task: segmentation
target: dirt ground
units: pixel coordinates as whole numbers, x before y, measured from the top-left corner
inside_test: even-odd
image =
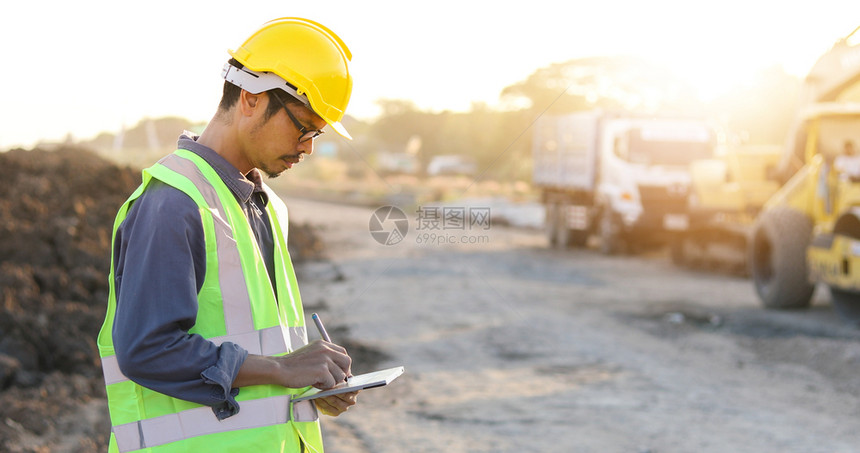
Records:
[[[827,290],[819,290],[813,309],[791,313],[761,310],[748,279],[676,269],[662,253],[635,257],[605,257],[591,250],[549,251],[541,233],[530,229],[466,224],[462,230],[417,229],[416,211],[406,212],[410,229],[401,243],[381,245],[370,235],[372,209],[307,201],[285,195],[291,214],[291,250],[301,262],[297,266],[306,313],[320,312],[334,340],[347,346],[355,361],[355,373],[403,364],[407,373],[386,388],[363,392],[359,405],[338,418],[324,417],[323,428],[328,452],[822,452],[859,452],[860,376],[860,330],[841,321],[829,307]],[[0,161],[0,302],[0,453],[104,452],[109,423],[94,339],[105,310],[108,230],[117,206],[136,183],[136,172],[112,167],[85,153],[71,152],[64,156],[17,153],[18,162]]]
[[[318,311],[335,330],[334,341],[340,340],[352,349],[357,371],[403,365],[408,372],[387,388],[365,391],[358,406],[338,418],[324,418],[323,428],[328,450],[334,452],[682,452],[859,452],[860,378],[860,331],[838,319],[829,305],[827,290],[819,290],[811,310],[791,312],[763,311],[748,279],[695,272],[672,267],[667,256],[607,257],[588,250],[562,252],[548,250],[541,232],[493,226],[488,230],[465,229],[455,235],[482,244],[418,244],[423,233],[415,230],[415,213],[407,213],[412,229],[398,245],[379,245],[367,232],[372,210],[288,199],[293,220],[318,224],[328,257],[301,267],[300,279],[306,311]],[[451,231],[435,231],[448,239]]]

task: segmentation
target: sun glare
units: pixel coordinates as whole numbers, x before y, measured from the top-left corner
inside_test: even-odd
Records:
[[[705,102],[754,79],[762,68],[780,65],[790,74],[802,78],[820,54],[856,27],[860,6],[841,0],[823,0],[812,12],[788,5],[776,11],[773,2],[726,0],[717,5],[677,0],[656,0],[652,2],[610,1],[585,4],[535,0],[529,8],[487,7],[479,3],[440,0],[432,7],[409,8],[372,0],[373,7],[344,2],[340,7],[321,12],[310,6],[272,4],[250,0],[254,13],[232,18],[200,1],[183,2],[179,9],[201,15],[191,23],[160,1],[138,12],[143,20],[131,23],[111,19],[111,15],[127,15],[133,8],[102,0],[88,4],[104,16],[85,14],[71,22],[65,19],[82,7],[74,3],[45,18],[37,4],[21,3],[23,11],[0,18],[2,39],[17,46],[16,65],[32,70],[8,74],[7,84],[19,88],[8,93],[6,104],[19,106],[0,118],[8,126],[0,132],[0,146],[71,134],[81,137],[119,128],[121,123],[133,124],[144,117],[179,115],[205,121],[211,113],[212,97],[218,96],[221,82],[217,76],[227,50],[263,18],[284,13],[314,17],[340,32],[353,50],[356,81],[349,113],[368,120],[378,112],[377,99],[410,99],[421,109],[462,111],[478,101],[495,107],[503,88],[519,83],[544,66],[580,58],[631,54],[663,65],[692,87],[697,97]],[[96,48],[104,55],[110,55],[112,77],[96,77],[84,70],[67,70],[58,78],[52,71],[42,70],[44,61],[51,61],[51,67],[75,68],[81,54]],[[46,87],[58,89],[65,94],[38,105],[30,101],[32,94]],[[65,39],[23,39],[33,35],[31,22]],[[172,68],[156,81],[145,67],[156,61],[160,67]],[[148,33],[154,28],[177,29],[182,25],[183,36]],[[642,93],[635,102],[647,105],[650,93]],[[95,90],[112,96],[88,96]]]

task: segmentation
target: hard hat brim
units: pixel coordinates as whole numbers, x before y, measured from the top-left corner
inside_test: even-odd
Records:
[[[342,124],[341,122],[331,122],[333,123],[328,123],[337,133],[343,137],[348,140],[352,140],[353,139]]]

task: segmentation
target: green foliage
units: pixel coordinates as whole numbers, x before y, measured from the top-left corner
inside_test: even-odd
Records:
[[[94,149],[103,155],[119,162],[141,168],[149,166],[162,156],[174,150],[180,134],[185,130],[197,133],[201,132],[206,123],[194,123],[184,118],[178,117],[162,117],[160,118],[145,118],[133,127],[123,130],[116,134],[110,133],[102,133],[90,140],[81,142],[83,146]]]
[[[753,143],[782,143],[794,113],[799,80],[777,67],[761,72],[751,85],[738,87],[722,97],[707,105],[695,97],[692,87],[662,67],[634,57],[592,57],[572,60],[540,68],[524,80],[506,87],[500,95],[512,105],[528,106],[514,110],[494,110],[482,104],[474,104],[469,112],[432,112],[419,110],[411,101],[395,100],[379,100],[382,115],[367,127],[367,149],[402,153],[411,137],[419,137],[422,145],[417,156],[424,167],[433,156],[444,154],[468,155],[477,159],[479,170],[475,180],[529,181],[531,177],[531,125],[540,115],[565,113],[596,108],[645,114],[672,114],[711,118]]]
[[[526,99],[532,110],[558,114],[597,108],[647,113],[659,111],[688,109],[693,97],[691,87],[680,80],[662,67],[636,57],[589,57],[553,64],[537,70],[525,80],[505,88],[502,93],[503,97]]]
[[[466,155],[474,157],[478,164],[478,179],[489,178],[511,179],[518,176],[516,171],[511,171],[510,166],[505,164],[510,155],[518,154],[520,158],[528,154],[530,143],[521,136],[530,124],[529,115],[526,111],[496,111],[482,104],[474,104],[469,112],[457,112],[445,111],[436,113],[420,110],[410,101],[386,100],[379,102],[383,113],[368,129],[368,140],[377,151],[404,152],[410,139],[419,138],[421,145],[416,156],[424,169],[434,156],[447,154]]]
[[[598,108],[635,111],[648,113],[671,110],[681,111],[692,97],[692,90],[661,68],[640,59],[629,57],[596,57],[572,60],[540,68],[525,80],[505,88],[499,95],[512,104],[529,107],[511,110],[494,110],[483,104],[474,104],[469,112],[432,112],[419,110],[411,101],[395,100],[379,100],[382,115],[368,127],[368,144],[377,151],[402,152],[411,138],[419,137],[422,145],[417,156],[423,168],[435,156],[445,154],[469,155],[477,159],[479,170],[475,180],[497,179],[504,181],[522,180],[527,182],[531,177],[531,125],[540,115]]]

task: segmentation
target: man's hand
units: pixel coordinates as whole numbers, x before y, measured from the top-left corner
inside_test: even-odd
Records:
[[[356,404],[356,398],[359,392],[355,390],[355,392],[344,393],[315,399],[314,401],[319,411],[326,415],[333,416],[337,416],[348,410],[352,406]]]
[[[308,386],[312,386],[323,390],[331,388],[344,381],[351,375],[351,359],[344,348],[335,344],[317,340],[284,356],[270,357],[255,355],[249,355],[241,367],[237,376],[233,383],[234,388],[252,385],[275,384],[290,388],[300,388]]]
[[[338,345],[320,340],[317,340],[289,354],[275,358],[281,366],[284,380],[281,385],[291,388],[301,388],[309,385],[323,390],[331,388],[345,381],[347,377],[351,376],[351,359],[344,348]]]

